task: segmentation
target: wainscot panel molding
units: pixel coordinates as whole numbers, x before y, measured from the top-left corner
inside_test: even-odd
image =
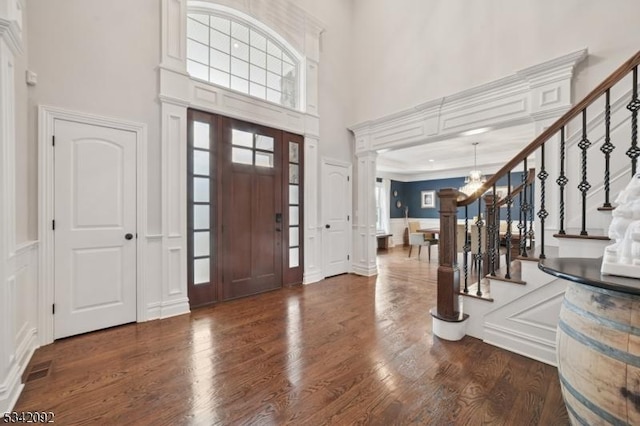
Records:
[[[186,179],[187,173],[186,150],[186,108],[193,108],[295,133],[305,136],[305,154],[304,210],[305,226],[303,283],[311,283],[322,279],[322,243],[318,220],[320,174],[318,148],[320,144],[318,106],[320,35],[325,26],[290,0],[276,0],[268,2],[219,0],[211,1],[162,0],[162,60],[159,66],[160,80],[159,100],[162,106],[162,157],[163,231],[161,256],[163,285],[160,303],[156,305],[151,298],[145,308],[148,318],[164,317],[189,312],[186,288]],[[186,71],[186,31],[187,13],[189,9],[203,11],[212,10],[235,16],[258,27],[275,31],[278,39],[294,47],[300,61],[301,96],[299,109],[288,108],[203,81],[191,78]],[[151,275],[153,268],[149,262],[146,272]],[[157,247],[149,252],[157,256]]]
[[[583,49],[541,64],[527,68],[507,77],[445,97],[429,101],[406,110],[380,118],[356,124],[350,127],[356,138],[355,152],[405,147],[454,137],[465,131],[485,127],[500,127],[535,122],[533,114],[549,111],[558,116],[571,106],[571,81],[575,67],[587,57],[587,50]]]
[[[6,266],[6,276],[3,280],[2,285],[3,290],[0,296],[3,300],[2,337],[7,337],[3,342],[0,384],[0,412],[10,411],[15,404],[23,387],[21,377],[27,366],[35,350],[39,346],[37,329],[38,323],[38,311],[34,308],[38,299],[38,241],[29,241],[18,246],[12,256],[7,259]]]

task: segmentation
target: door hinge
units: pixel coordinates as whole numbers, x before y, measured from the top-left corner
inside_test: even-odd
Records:
[[[55,146],[55,135],[52,135],[52,146]]]
[[[136,239],[138,239],[138,233],[136,233],[135,236]]]
[[[351,220],[350,219],[350,215],[347,215],[347,221]]]
[[[347,255],[347,260],[350,260],[350,255]]]
[[[350,176],[347,176],[347,180],[349,183],[350,179]]]
[[[55,304],[56,303],[52,304],[52,314],[55,314]]]
[[[55,220],[52,220],[52,230],[55,230]]]

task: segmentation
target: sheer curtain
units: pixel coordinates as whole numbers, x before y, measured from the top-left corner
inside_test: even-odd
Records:
[[[386,234],[390,232],[390,192],[391,183],[390,179],[383,178],[382,180],[380,202],[380,215],[381,213],[380,224],[381,228],[379,230]]]

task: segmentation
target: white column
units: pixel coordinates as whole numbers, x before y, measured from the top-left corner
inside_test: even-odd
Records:
[[[163,68],[186,74],[186,19],[187,9],[186,0],[162,0],[162,28],[161,51],[162,57],[160,66]]]
[[[322,267],[322,229],[318,221],[320,214],[320,201],[319,188],[320,186],[318,145],[319,141],[318,136],[306,135],[304,141],[304,239],[305,243],[304,248],[304,264],[303,283],[306,284],[318,281],[323,278]]]
[[[177,315],[189,312],[187,289],[187,256],[186,183],[187,111],[186,106],[168,102],[162,102],[162,233],[163,237],[162,260],[162,299],[160,313],[161,318]]]
[[[357,158],[356,173],[357,179],[356,183],[357,187],[356,204],[354,215],[355,219],[353,272],[360,275],[368,276],[377,275],[376,250],[376,235],[375,190],[376,166],[377,153],[372,151],[365,151],[356,154]]]

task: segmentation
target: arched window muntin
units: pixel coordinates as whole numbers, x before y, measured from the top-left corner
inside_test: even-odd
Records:
[[[230,89],[244,94],[289,108],[301,110],[303,105],[304,59],[292,46],[277,33],[259,21],[234,9],[219,5],[202,1],[193,1],[188,3],[187,22],[187,70],[192,78]]]

